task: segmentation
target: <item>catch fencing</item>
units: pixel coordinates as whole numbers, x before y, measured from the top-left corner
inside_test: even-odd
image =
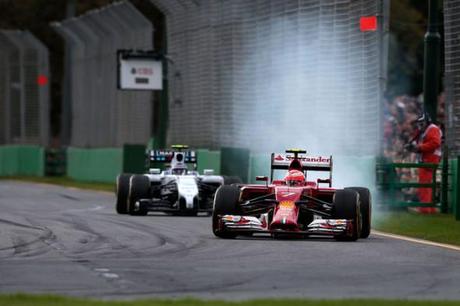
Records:
[[[450,156],[455,157],[460,155],[460,1],[456,0],[444,0],[444,30],[445,52],[445,77],[444,81],[445,87],[445,116],[444,120],[446,129],[446,141],[448,145]]]
[[[9,144],[29,144],[45,146],[49,144],[49,109],[50,101],[48,80],[49,76],[49,57],[48,49],[34,35],[27,31],[9,30],[0,30],[0,145]]]
[[[148,50],[152,49],[152,40],[153,26],[130,2],[118,2],[101,9],[91,11],[77,18],[68,19],[58,23],[53,23],[52,27],[63,37],[66,43],[66,60],[67,78],[64,85],[63,112],[64,120],[63,125],[64,143],[71,146],[91,148],[100,147],[120,147],[127,143],[135,144],[147,142],[152,133],[152,92],[124,91],[117,90],[117,66],[116,53],[118,49],[141,49]]]
[[[165,14],[167,26],[168,52],[173,62],[169,71],[169,143],[186,143],[199,147],[245,147],[255,151],[283,149],[287,146],[299,146],[321,152],[364,155],[377,153],[381,134],[381,110],[379,90],[379,59],[386,47],[380,49],[377,32],[360,32],[359,21],[361,16],[377,15],[380,1],[370,0],[256,0],[252,1],[238,0],[226,1],[204,0],[173,1],[167,0],[151,0]]]

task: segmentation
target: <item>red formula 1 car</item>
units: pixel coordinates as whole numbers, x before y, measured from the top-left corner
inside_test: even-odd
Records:
[[[371,221],[371,196],[369,190],[363,187],[351,187],[343,189],[332,188],[332,157],[307,156],[305,150],[286,150],[286,154],[273,153],[271,157],[271,184],[266,176],[256,178],[259,182],[264,180],[265,184],[234,185],[221,186],[217,191],[214,200],[214,206],[212,224],[214,234],[221,238],[234,238],[239,235],[251,235],[257,233],[265,233],[270,234],[274,237],[304,237],[320,235],[332,236],[338,240],[354,241],[360,238],[366,238],[370,235]],[[319,179],[315,182],[306,180],[306,174],[310,171],[329,171],[329,179]],[[274,170],[288,170],[284,180],[273,180]]]

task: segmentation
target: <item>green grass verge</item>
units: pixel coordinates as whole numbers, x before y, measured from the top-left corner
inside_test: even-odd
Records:
[[[47,295],[36,295],[17,294],[13,295],[0,295],[0,305],[17,306],[79,306],[83,305],[92,306],[120,306],[124,305],[129,306],[220,306],[283,306],[287,305],[292,306],[354,306],[359,305],[366,306],[370,305],[377,306],[412,306],[445,305],[447,306],[460,305],[460,302],[450,301],[412,301],[390,300],[365,299],[329,300],[253,300],[238,302],[210,301],[203,301],[192,299],[170,300],[152,300],[116,301],[100,301],[88,299],[80,299]]]
[[[416,214],[405,212],[385,212],[376,214],[373,220],[373,229],[395,234],[408,236],[442,243],[446,243],[460,246],[460,221],[456,221],[453,215],[440,214],[426,215]]]
[[[104,191],[114,192],[115,188],[115,177],[113,183],[87,182],[79,181],[66,177],[47,177],[25,176],[1,176],[0,180],[14,180],[30,182],[50,184],[68,187],[72,187],[84,189]]]

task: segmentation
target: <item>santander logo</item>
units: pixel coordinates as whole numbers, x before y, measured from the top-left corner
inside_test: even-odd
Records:
[[[298,159],[304,162],[311,162],[324,163],[328,163],[330,162],[330,158],[325,158],[321,156],[317,156],[319,157],[298,157]],[[292,160],[295,158],[292,156],[286,156],[286,159],[288,160]]]

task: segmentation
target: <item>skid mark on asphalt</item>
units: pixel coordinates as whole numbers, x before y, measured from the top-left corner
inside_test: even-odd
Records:
[[[58,193],[57,195],[59,195],[59,196],[64,198],[67,199],[74,201],[82,201],[82,199],[80,199],[80,198],[65,194]]]
[[[153,224],[149,224],[149,226],[132,222],[131,219],[119,220],[112,220],[112,222],[124,228],[128,228],[144,235],[148,233],[149,237],[149,241],[153,238],[155,238],[162,242],[158,245],[151,244],[149,247],[139,249],[145,257],[152,254],[156,256],[156,258],[166,255],[169,257],[175,257],[182,258],[188,256],[192,251],[203,248],[208,242],[207,236],[204,240],[200,235],[190,235],[189,233],[182,231],[179,232],[174,226],[169,227],[164,224],[160,226],[156,226]]]
[[[92,229],[88,224],[86,220],[81,217],[75,216],[71,216],[71,222],[68,223],[76,230],[83,233],[84,237],[79,239],[80,244],[73,250],[73,254],[77,254],[78,255],[83,253],[92,252],[97,252],[107,247],[107,243],[109,242],[109,238],[108,238]]]
[[[112,236],[109,237],[93,229],[90,225],[92,223],[104,224],[107,220],[97,220],[91,219],[90,223],[83,217],[72,215],[70,224],[74,229],[83,233],[84,237],[79,240],[81,246],[72,253],[79,256],[84,255],[96,254],[101,257],[105,255],[112,256],[115,250],[118,256],[120,251],[126,250],[131,258],[133,256],[138,256],[142,253],[137,250],[131,250],[128,245],[122,243],[116,239],[116,232],[111,232]],[[160,244],[165,243],[160,240]]]
[[[131,231],[135,234],[139,234],[142,236],[148,236],[148,238],[150,245],[142,248],[138,248],[136,253],[140,255],[147,251],[159,250],[165,247],[172,247],[176,249],[181,249],[185,246],[182,242],[173,240],[168,237],[164,235],[159,233],[159,230],[150,228],[144,225],[134,223],[128,220],[127,221],[115,220],[111,220],[110,222],[122,228],[126,231],[127,230]],[[131,246],[125,245],[129,248]],[[155,254],[159,254],[156,251]],[[153,241],[151,240],[156,239]]]
[[[11,251],[11,256],[25,256],[32,257],[30,256],[40,255],[47,252],[46,248],[43,248],[43,243],[46,243],[46,240],[50,239],[53,235],[52,231],[45,227],[21,223],[9,220],[4,219],[0,219],[0,222],[12,226],[12,231],[8,234],[10,234],[11,245],[4,247],[0,247],[0,251]],[[28,239],[25,237],[32,236],[32,238]],[[33,230],[31,232],[25,230]],[[29,221],[28,219],[25,220]]]
[[[9,220],[4,219],[0,219],[0,222],[10,225],[17,226],[15,227],[20,227],[24,228],[31,229],[43,230],[43,227],[31,225],[29,224],[25,224]]]
[[[12,246],[14,249],[14,255],[18,255],[29,251],[29,245],[28,241],[25,240],[24,237],[20,236],[13,236],[12,238],[11,236]]]

